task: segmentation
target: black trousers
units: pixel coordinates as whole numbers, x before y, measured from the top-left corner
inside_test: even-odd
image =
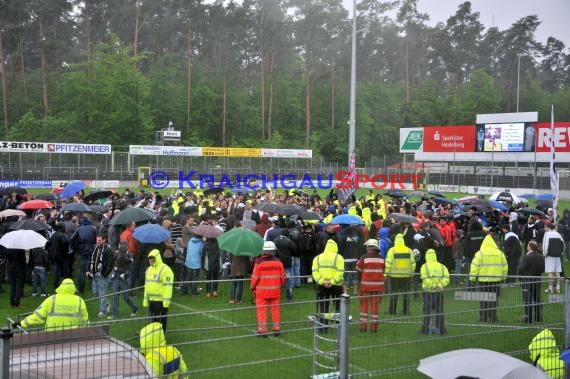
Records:
[[[397,278],[399,277],[390,277],[390,287],[389,291],[390,295],[389,306],[389,314],[396,314],[399,293],[402,293],[403,301],[403,314],[408,316],[409,312],[409,299],[408,292],[410,291],[411,277]]]
[[[162,301],[149,301],[149,314],[152,318],[152,322],[160,322],[162,325],[163,331],[166,332],[167,324],[167,320],[168,308],[163,306]]]
[[[497,314],[498,303],[498,299],[500,292],[500,282],[480,282],[478,290],[481,292],[486,292],[493,293],[497,296],[495,301],[480,301],[480,321],[485,322],[489,322],[494,323],[498,321]]]
[[[528,323],[532,323],[534,321],[538,322],[542,321],[541,312],[541,297],[540,299],[541,287],[540,282],[538,282],[533,280],[523,281],[522,285],[521,283],[524,306],[524,310],[525,314],[522,322]]]
[[[443,312],[444,298],[442,292],[423,292],[423,316],[424,314],[423,322],[421,330],[422,333],[427,334],[429,333],[429,327],[431,315],[434,315],[435,321],[434,326],[439,329],[439,334],[444,334],[444,316]]]
[[[319,323],[326,324],[329,322],[319,315],[326,313],[329,313],[330,299],[335,299],[333,301],[335,312],[338,313],[340,312],[340,297],[343,292],[342,286],[336,286],[334,285],[328,288],[322,285],[317,285],[317,312]]]

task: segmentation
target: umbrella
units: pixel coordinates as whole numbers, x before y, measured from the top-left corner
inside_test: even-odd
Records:
[[[19,249],[28,250],[36,248],[43,248],[47,242],[47,239],[33,230],[17,230],[5,234],[0,240],[0,244],[6,248],[11,249]]]
[[[322,216],[319,214],[311,210],[306,210],[302,212],[298,215],[298,216],[304,220],[322,220]]]
[[[451,204],[452,202],[453,201],[444,197],[435,197],[431,199],[436,203]]]
[[[58,195],[63,191],[64,187],[56,187],[58,188],[53,188],[51,192],[52,194],[56,194]]]
[[[542,208],[547,209],[545,208],[550,208],[553,206],[553,202],[550,200],[536,200],[536,205]]]
[[[265,212],[277,213],[278,209],[278,205],[272,202],[264,201],[260,202],[254,206],[254,209],[259,210]]]
[[[0,212],[0,218],[4,218],[14,216],[26,216],[26,213],[20,210],[8,209],[5,210]]]
[[[546,215],[541,211],[537,209],[528,207],[524,207],[519,209],[518,208],[517,212],[522,213],[530,214],[534,215],[538,215],[541,217],[545,217]]]
[[[102,189],[100,190],[92,191],[84,196],[83,199],[84,202],[87,203],[105,198],[106,198],[112,195],[114,191]]]
[[[111,208],[109,206],[101,205],[89,205],[90,210],[95,212],[99,212],[103,213],[107,211],[107,210]]]
[[[507,211],[508,209],[504,204],[499,201],[493,200],[489,200],[489,202],[492,207],[492,208],[497,209],[503,211]]]
[[[545,200],[552,201],[553,199],[553,195],[549,193],[545,194],[541,194],[535,197],[536,200]]]
[[[385,195],[392,197],[400,198],[407,197],[407,195],[403,192],[400,190],[391,189],[384,192]]]
[[[520,198],[516,195],[512,193],[502,191],[504,192],[497,192],[493,194],[489,197],[489,200],[493,200],[517,203],[521,202]]]
[[[139,207],[135,208],[128,208],[122,211],[117,215],[113,216],[110,222],[111,225],[122,225],[127,224],[134,221],[135,223],[143,221],[147,221],[156,217],[154,211]]]
[[[41,231],[46,231],[51,229],[50,225],[44,222],[31,219],[25,219],[12,223],[9,227],[10,230],[30,230],[38,232]]]
[[[413,191],[408,194],[409,197],[418,197],[420,198],[425,196],[426,194],[425,192],[419,191]]]
[[[219,194],[224,192],[224,188],[222,187],[211,187],[204,190],[203,193],[205,196],[209,196],[213,194]]]
[[[462,376],[490,379],[501,378],[507,379],[550,378],[547,374],[537,367],[506,354],[486,349],[462,349],[447,352],[421,359],[417,370],[430,377],[440,379],[450,379]]]
[[[518,196],[526,199],[536,199],[537,196],[533,194],[527,193],[523,194]]]
[[[84,203],[72,202],[73,203],[68,203],[61,207],[60,212],[64,213],[67,212],[74,212],[78,213],[83,212],[92,212],[91,208]]]
[[[458,205],[459,204],[471,201],[477,199],[478,199],[478,197],[474,195],[470,195],[463,197],[457,200]]]
[[[84,183],[80,181],[75,181],[66,185],[63,189],[60,194],[60,197],[65,198],[71,197],[80,191],[85,187]]]
[[[199,225],[191,228],[192,233],[202,236],[206,238],[215,238],[222,234],[223,232],[224,231],[220,228],[212,225]]]
[[[563,361],[567,363],[570,363],[570,349],[566,349],[568,350],[565,350],[561,353],[560,358]]]
[[[142,243],[157,244],[161,243],[171,238],[171,231],[157,224],[151,224],[149,223],[136,228],[133,233],[133,237],[138,241]]]
[[[44,200],[31,200],[23,203],[19,205],[19,209],[24,210],[33,210],[38,209],[53,208],[54,204],[51,202]]]
[[[282,205],[278,205],[277,213],[288,216],[297,214],[298,215],[306,211],[306,208],[296,204],[286,204]]]
[[[19,195],[27,194],[28,193],[26,189],[21,187],[14,186],[12,187],[7,187],[1,190],[0,193],[2,195],[10,195],[11,193],[15,193]]]
[[[408,214],[396,213],[391,213],[388,217],[392,219],[401,223],[417,224],[418,220],[413,216]]]
[[[234,228],[229,231],[224,233],[217,237],[219,248],[238,256],[250,256],[254,257],[260,255],[262,251],[264,241],[259,234],[243,227],[237,227],[239,228]]]
[[[444,198],[446,197],[442,192],[438,191],[428,191],[427,193],[436,197],[440,198]]]
[[[50,193],[40,193],[42,194],[35,195],[34,198],[37,199],[49,201],[52,201],[56,199],[56,197],[54,194]]]
[[[331,224],[344,224],[353,225],[351,224],[363,225],[365,224],[363,220],[358,216],[353,215],[349,214],[341,214],[343,215],[336,216],[328,223]]]

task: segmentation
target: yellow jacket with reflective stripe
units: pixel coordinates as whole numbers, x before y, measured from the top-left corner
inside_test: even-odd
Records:
[[[551,377],[555,379],[561,379],[565,377],[565,369],[564,362],[560,358],[560,352],[557,346],[553,333],[548,329],[544,329],[535,336],[528,347],[532,363],[537,362],[537,366],[541,368]]]
[[[401,278],[409,277],[414,273],[416,265],[415,259],[412,250],[408,248],[405,244],[403,235],[400,233],[395,236],[394,247],[390,248],[387,254],[385,262],[385,275],[390,277]]]
[[[487,235],[484,239],[478,252],[476,252],[471,264],[470,271],[470,281],[489,282],[499,282],[505,280],[508,270],[508,265],[504,254],[497,246],[492,236]]]
[[[169,307],[172,297],[174,276],[172,271],[169,266],[163,263],[161,257],[160,253],[156,248],[149,253],[149,257],[155,257],[155,262],[146,269],[145,280],[143,304],[144,307],[148,307],[150,301],[162,301],[164,307]]]
[[[88,312],[84,300],[79,296],[75,295],[76,287],[71,279],[65,279],[62,283],[56,290],[56,294],[49,297],[30,315],[21,322],[22,328],[28,328],[45,324],[46,331],[55,330],[71,329],[76,328],[89,322]]]
[[[344,259],[338,252],[338,247],[335,241],[331,240],[328,240],[323,252],[314,258],[312,264],[312,274],[313,278],[317,284],[321,285],[328,280],[334,285],[341,285],[343,281],[344,271]]]
[[[144,327],[140,333],[140,344],[142,352],[145,356],[146,362],[151,368],[156,377],[172,379],[179,378],[179,374],[183,373],[187,371],[187,367],[181,354],[176,347],[167,345],[161,323],[155,322]]]
[[[439,292],[449,284],[449,273],[447,267],[437,261],[436,252],[432,249],[428,249],[425,255],[426,263],[421,267],[420,274],[423,289],[429,292]]]

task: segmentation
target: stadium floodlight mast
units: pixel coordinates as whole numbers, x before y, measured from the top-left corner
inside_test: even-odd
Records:
[[[351,65],[350,99],[349,131],[348,156],[348,167],[350,171],[352,156],[355,150],[355,109],[356,87],[356,34],[357,30],[356,25],[356,5],[357,1],[353,0],[353,6],[352,13],[353,11],[352,26],[352,42]]]

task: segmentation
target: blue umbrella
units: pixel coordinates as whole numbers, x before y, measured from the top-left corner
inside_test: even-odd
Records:
[[[133,233],[133,237],[138,241],[142,243],[158,244],[163,242],[172,237],[169,230],[157,224],[146,224],[136,228]]]
[[[568,350],[563,351],[560,356],[560,359],[567,363],[570,363],[570,349],[566,349]]]
[[[536,195],[530,193],[526,193],[518,196],[521,197],[522,197],[526,199],[536,199]]]
[[[75,181],[66,185],[61,192],[60,195],[61,198],[66,198],[70,197],[74,195],[80,191],[85,187],[84,183],[80,181]]]
[[[354,224],[363,225],[365,224],[361,217],[349,214],[344,214],[335,217],[328,223],[331,224],[347,224],[349,225]]]
[[[543,200],[552,201],[553,199],[553,195],[551,194],[541,194],[537,196],[536,196],[535,200]]]
[[[509,209],[504,205],[504,204],[499,201],[493,200],[489,200],[489,202],[492,206],[494,208],[503,211],[503,210],[505,211]]]

